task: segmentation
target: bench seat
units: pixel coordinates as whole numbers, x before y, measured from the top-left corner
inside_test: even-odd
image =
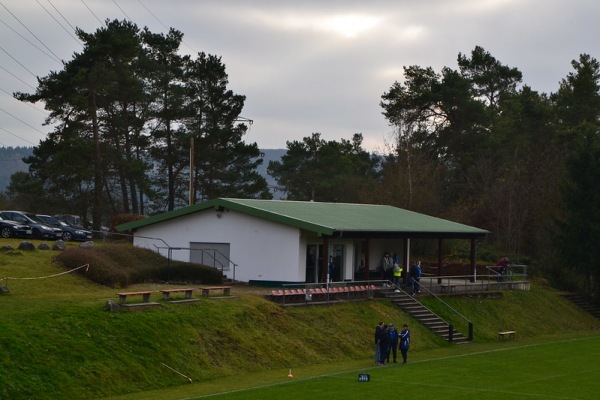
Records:
[[[138,291],[134,292],[120,292],[116,294],[119,296],[119,303],[121,304],[125,304],[128,296],[134,296],[141,295],[144,303],[148,303],[151,295],[153,291]]]
[[[510,339],[514,340],[516,332],[517,331],[502,331],[504,332],[499,332],[499,340],[502,340],[507,337]]]
[[[207,297],[211,291],[222,291],[224,296],[229,296],[231,291],[231,287],[229,286],[220,286],[218,287],[205,287],[201,288],[202,294],[202,295]]]
[[[174,288],[172,289],[164,289],[160,290],[163,296],[163,300],[169,300],[171,292],[172,293],[177,293],[179,292],[184,293],[186,299],[190,299],[192,298],[192,294],[194,290],[193,288]]]

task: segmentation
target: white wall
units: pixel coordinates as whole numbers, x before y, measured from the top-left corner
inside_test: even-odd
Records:
[[[305,273],[305,263],[299,264],[306,250],[300,248],[300,233],[298,229],[274,223],[233,211],[225,211],[219,214],[212,208],[192,214],[141,228],[135,234],[134,245],[155,250],[157,246],[166,247],[163,243],[154,239],[147,239],[142,237],[162,238],[171,247],[190,247],[190,242],[199,242],[230,243],[230,260],[238,265],[235,271],[235,280],[247,282],[251,280],[268,281],[303,282]],[[176,260],[190,261],[190,251],[173,251],[172,258]],[[233,278],[233,269],[226,275]],[[167,255],[166,249],[161,249],[161,254]]]

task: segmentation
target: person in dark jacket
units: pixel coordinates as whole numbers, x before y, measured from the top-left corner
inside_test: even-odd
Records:
[[[414,296],[416,294],[420,293],[420,280],[422,272],[421,268],[420,261],[418,261],[411,266],[410,275],[411,273],[411,278],[413,285],[412,295]]]
[[[379,342],[380,350],[380,360],[379,364],[384,365],[386,360],[389,356],[390,346],[390,337],[388,331],[388,325],[383,325],[383,329],[382,329]]]
[[[378,364],[380,363],[380,357],[381,359],[380,352],[380,339],[382,332],[384,324],[383,322],[379,322],[375,330],[375,363]]]
[[[389,327],[388,332],[390,340],[390,350],[388,353],[387,361],[389,364],[390,360],[390,355],[394,356],[393,357],[393,362],[397,364],[397,353],[399,338],[399,334],[393,324],[390,324]]]
[[[399,335],[400,345],[400,351],[403,359],[403,363],[406,364],[407,362],[407,355],[410,345],[410,332],[407,325],[405,324],[404,323],[403,329],[400,333]]]

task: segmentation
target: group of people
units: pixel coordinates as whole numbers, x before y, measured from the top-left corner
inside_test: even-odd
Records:
[[[375,330],[375,363],[379,365],[384,365],[386,362],[390,364],[390,356],[392,356],[393,363],[397,363],[397,351],[399,348],[404,364],[407,364],[407,357],[410,344],[410,332],[406,324],[403,325],[403,329],[399,331],[395,328],[394,324],[387,325],[380,321]]]
[[[408,277],[404,283],[402,281],[403,267],[400,258],[395,254],[392,256],[386,252],[383,257],[381,266],[382,272],[382,278],[385,280],[389,280],[393,282],[398,292],[400,287],[412,289],[412,295],[420,293],[420,279],[422,274],[421,261],[413,261],[410,267]]]

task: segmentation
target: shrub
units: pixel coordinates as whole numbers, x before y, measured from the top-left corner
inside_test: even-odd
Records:
[[[114,287],[126,287],[133,284],[147,282],[174,281],[195,283],[216,284],[222,283],[222,276],[219,271],[211,267],[197,264],[178,261],[170,261],[156,252],[131,246],[126,244],[111,244],[92,249],[80,248],[70,248],[53,258],[69,270],[87,264],[91,266],[87,269],[82,269],[78,271],[92,281],[105,286]]]

